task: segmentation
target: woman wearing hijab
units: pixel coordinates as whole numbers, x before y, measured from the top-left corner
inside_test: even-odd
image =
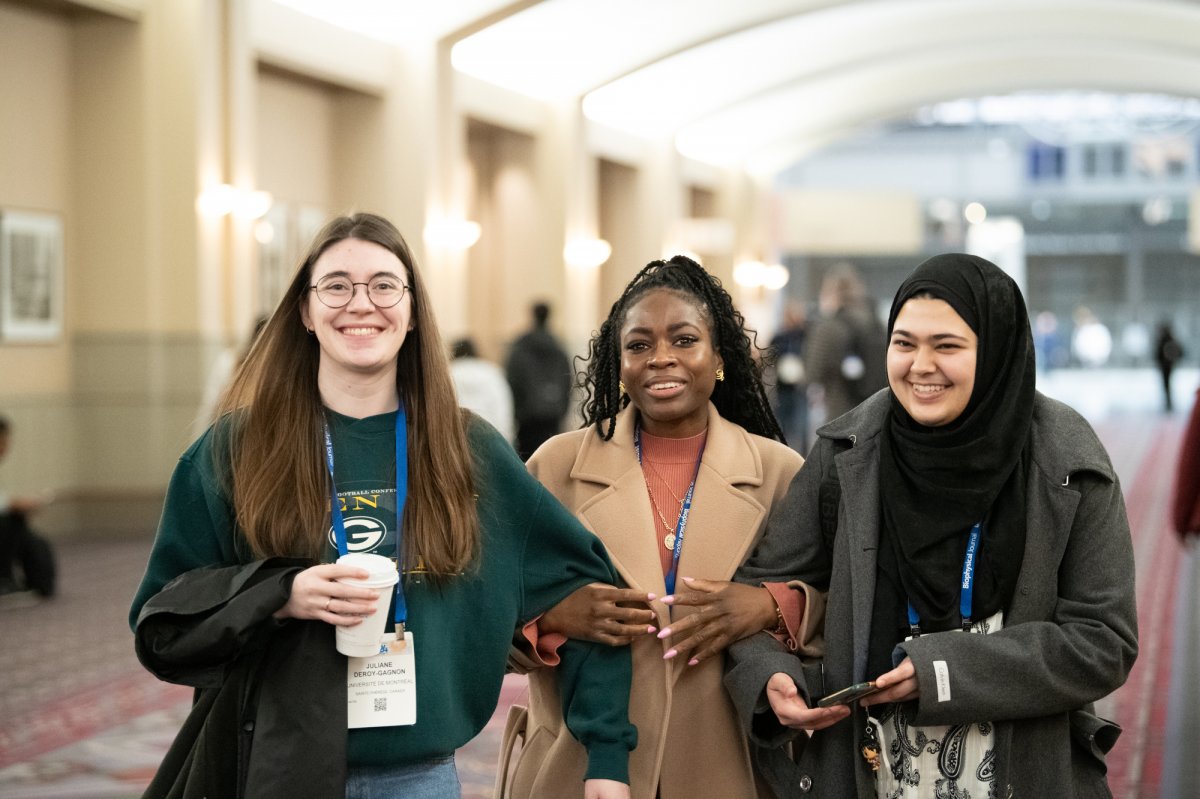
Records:
[[[900,285],[888,322],[888,387],[825,428],[759,546],[735,578],[749,582],[797,579],[828,593],[824,628],[826,652],[819,664],[803,664],[769,636],[757,635],[732,646],[726,682],[777,796],[868,797],[1109,797],[1104,759],[1120,728],[1093,715],[1091,704],[1123,684],[1137,652],[1132,548],[1122,494],[1110,460],[1088,424],[1071,409],[1036,392],[1032,340],[1025,304],[1016,284],[996,266],[975,256],[950,254],[925,261]],[[875,693],[824,708],[817,702],[842,688],[871,680]],[[794,763],[777,748],[792,739],[805,744]]]

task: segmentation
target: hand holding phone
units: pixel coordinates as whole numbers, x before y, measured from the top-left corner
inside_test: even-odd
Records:
[[[817,704],[821,709],[843,704],[848,705],[862,698],[882,690],[882,688],[876,686],[873,680],[852,685],[834,692],[819,700]]]

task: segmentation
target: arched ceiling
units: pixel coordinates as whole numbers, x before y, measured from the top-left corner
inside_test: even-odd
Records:
[[[771,173],[848,131],[946,99],[1036,89],[1069,89],[1164,93],[1200,98],[1200,3],[1193,0],[706,0],[466,0],[454,3],[403,5],[383,0],[384,7],[409,9],[366,23],[376,36],[423,26],[432,35],[453,41],[453,66],[486,82],[539,99],[582,102],[585,115],[595,123],[649,138],[672,137],[683,154],[712,163],[744,165],[755,171]],[[368,16],[371,0],[342,0],[333,6]],[[435,25],[425,9],[444,7]],[[295,6],[312,0],[279,0]]]

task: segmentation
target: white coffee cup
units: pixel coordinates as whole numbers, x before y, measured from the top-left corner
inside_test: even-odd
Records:
[[[337,564],[361,568],[369,573],[366,579],[342,578],[337,581],[350,586],[376,589],[379,595],[376,601],[376,613],[366,616],[358,626],[336,626],[336,647],[339,652],[350,657],[368,657],[379,653],[381,640],[386,628],[392,593],[389,589],[397,583],[399,578],[397,567],[389,557],[365,553],[351,553],[338,558]]]

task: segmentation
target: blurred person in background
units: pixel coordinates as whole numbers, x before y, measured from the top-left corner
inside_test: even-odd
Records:
[[[785,584],[746,586],[728,580],[762,533],[772,506],[781,498],[803,459],[787,446],[769,406],[743,318],[718,280],[692,259],[679,255],[647,265],[628,285],[591,341],[584,375],[583,428],[549,439],[527,463],[531,472],[604,542],[627,587],[597,584],[578,590],[517,637],[517,666],[531,670],[528,718],[522,722],[526,745],[511,777],[499,770],[496,799],[556,797],[583,773],[585,755],[556,712],[562,693],[560,668],[549,668],[556,639],[581,638],[632,650],[635,671],[629,715],[638,728],[639,746],[631,755],[630,790],[637,799],[690,799],[694,797],[762,798],[744,737],[721,683],[725,647],[732,641],[768,628],[795,649],[809,641],[803,630],[808,598]],[[514,721],[505,740],[514,740]]]
[[[1172,503],[1172,520],[1175,531],[1186,541],[1189,536],[1194,540],[1200,539],[1200,388],[1196,393],[1181,447]]]
[[[802,454],[807,450],[809,423],[808,380],[804,357],[807,328],[807,316],[803,302],[792,300],[786,304],[782,326],[772,339],[770,345],[774,367],[776,412],[786,439],[791,447]]]
[[[826,421],[840,416],[887,385],[883,355],[885,334],[856,269],[851,264],[839,264],[831,269],[823,279],[819,300],[821,316],[809,334],[806,349],[806,363],[809,380],[821,387]]]
[[[46,538],[32,530],[28,522],[28,517],[53,500],[53,494],[47,491],[37,495],[12,496],[0,489],[0,594],[18,594],[28,592],[32,601],[53,596],[56,589],[56,562],[52,547]],[[4,460],[11,444],[12,426],[6,417],[0,417],[0,461]]]
[[[1173,412],[1171,385],[1172,374],[1177,363],[1183,358],[1184,354],[1181,344],[1176,338],[1169,321],[1164,320],[1158,327],[1155,349],[1155,360],[1161,376],[1164,395],[1164,408],[1167,413]]]
[[[494,428],[458,407],[429,295],[408,246],[391,222],[370,213],[332,219],[316,236],[287,291],[232,383],[215,424],[181,456],[169,485],[158,532],[129,616],[140,661],[159,678],[199,688],[193,708],[145,796],[228,796],[360,799],[383,796],[455,799],[460,795],[454,753],[482,729],[497,706],[513,631],[585,584],[617,579],[600,543],[533,478]],[[628,799],[627,764],[637,733],[628,722],[629,651],[569,640],[562,645],[563,703],[557,709],[587,752],[588,766],[576,785],[555,790],[587,799]],[[366,570],[335,561],[349,551],[379,555],[394,563],[401,580],[386,591],[388,615],[379,655],[349,660],[335,649],[335,628],[354,627],[375,612],[379,591],[341,581],[366,578]],[[348,697],[365,693],[360,710],[351,715]]]
[[[480,357],[473,341],[469,338],[462,338],[452,343],[450,370],[460,406],[473,411],[495,427],[508,442],[514,442],[514,423],[512,394],[503,370],[495,364]]]
[[[522,459],[527,459],[546,440],[560,432],[563,420],[569,408],[573,376],[569,358],[547,326],[551,310],[546,302],[536,302],[531,307],[532,328],[512,343],[505,370],[512,395],[517,426],[517,450]]]
[[[192,436],[193,440],[203,433],[214,420],[221,398],[228,387],[237,369],[246,358],[268,320],[267,314],[261,314],[256,318],[251,331],[243,345],[237,348],[228,347],[222,350],[212,364],[207,377],[199,409],[192,425]]]

